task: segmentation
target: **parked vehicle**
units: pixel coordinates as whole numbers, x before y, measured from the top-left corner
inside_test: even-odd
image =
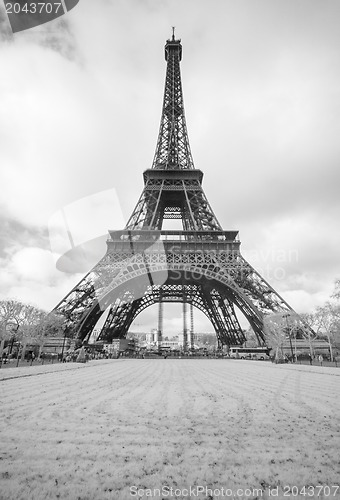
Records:
[[[269,354],[271,349],[267,347],[248,347],[250,348],[240,346],[230,347],[229,354],[229,358],[240,359],[265,360],[269,360],[270,358]]]

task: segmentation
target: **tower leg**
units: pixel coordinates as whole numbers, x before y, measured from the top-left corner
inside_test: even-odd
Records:
[[[193,305],[191,301],[190,306],[190,348],[192,352],[194,349],[194,320],[193,309]]]
[[[160,350],[162,345],[163,327],[163,306],[161,290],[160,289],[159,299],[158,318],[158,349]]]
[[[187,297],[185,293],[183,296],[183,350],[186,352],[188,349],[188,338],[187,319]]]

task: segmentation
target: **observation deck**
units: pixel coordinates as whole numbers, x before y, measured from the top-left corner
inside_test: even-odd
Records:
[[[107,241],[108,253],[115,252],[129,252],[135,253],[148,251],[146,252],[150,253],[163,251],[179,253],[184,252],[226,252],[239,253],[240,243],[237,230],[222,231],[196,231],[156,230],[141,229],[137,230],[129,230],[109,231],[110,237]]]

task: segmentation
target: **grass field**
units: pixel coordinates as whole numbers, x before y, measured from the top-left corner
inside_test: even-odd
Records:
[[[339,370],[333,368],[286,365],[236,360],[144,359],[123,359],[119,360],[91,361],[87,364],[62,364],[3,370],[0,375],[1,416],[0,421],[0,499],[5,500],[76,499],[191,498],[340,498],[340,467]]]

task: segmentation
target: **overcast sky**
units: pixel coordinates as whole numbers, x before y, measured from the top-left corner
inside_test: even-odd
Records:
[[[204,170],[203,187],[217,217],[224,229],[239,229],[242,253],[297,312],[306,312],[324,303],[332,292],[334,280],[340,277],[339,253],[340,243],[339,155],[340,151],[340,2],[336,0],[82,0],[67,16],[43,26],[12,35],[1,2],[0,79],[0,298],[17,298],[50,311],[83,275],[57,271],[47,227],[61,211],[73,213],[84,238],[104,234],[110,229],[118,229],[128,219],[143,188],[142,171],[151,167],[159,127],[165,74],[164,45],[173,25],[183,45],[182,77],[188,132],[196,168]],[[156,311],[151,308],[137,318],[137,329],[156,327]],[[167,308],[165,331],[176,333],[181,323],[174,309]],[[196,316],[197,329],[212,329],[200,314]]]

